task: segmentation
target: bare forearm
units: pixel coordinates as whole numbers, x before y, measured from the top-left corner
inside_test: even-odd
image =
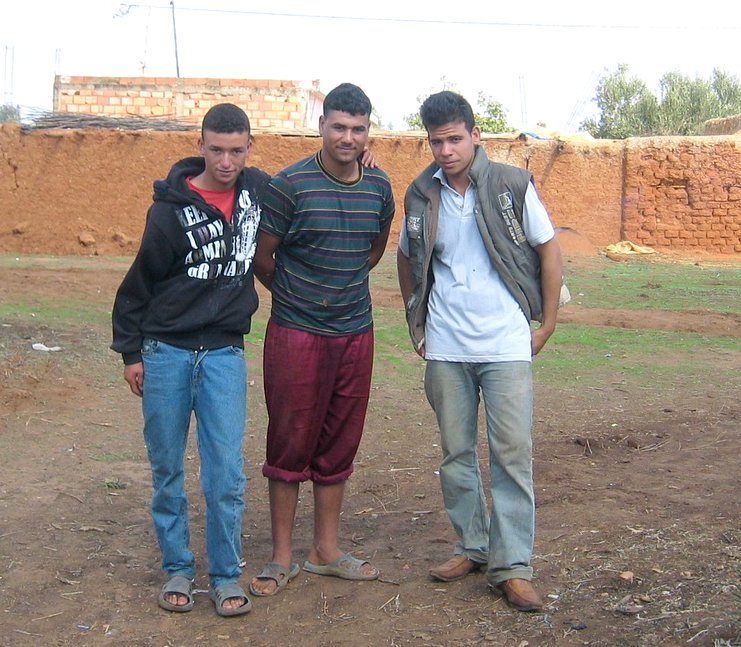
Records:
[[[275,270],[275,263],[274,258],[266,259],[262,262],[258,263],[257,256],[255,256],[254,269],[254,275],[264,287],[271,290],[272,280]]]
[[[390,231],[390,223],[389,226],[383,231],[380,234],[372,243],[369,255],[369,270],[375,267],[381,259],[385,252]]]
[[[536,250],[540,256],[541,266],[542,320],[541,326],[532,332],[532,351],[535,356],[543,347],[555,330],[562,278],[562,262],[560,248],[555,238],[537,247]]]
[[[272,285],[272,281],[276,268],[275,253],[280,243],[280,239],[260,231],[258,235],[257,246],[253,261],[254,269],[254,274],[263,286],[270,290]]]
[[[552,332],[555,328],[563,273],[561,254],[557,241],[553,240],[546,245],[554,244],[546,253],[541,256],[541,285],[543,300],[543,321],[541,325]]]

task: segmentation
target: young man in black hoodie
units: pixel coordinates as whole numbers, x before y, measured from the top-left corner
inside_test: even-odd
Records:
[[[207,508],[206,526],[208,568],[212,599],[220,616],[240,615],[249,611],[252,603],[238,583],[241,557],[240,537],[245,485],[242,450],[246,416],[246,369],[243,340],[258,304],[253,275],[253,262],[261,200],[270,176],[256,168],[244,168],[252,144],[248,117],[237,105],[217,104],[205,115],[198,144],[201,155],[176,162],[165,181],[156,181],[140,249],[118,291],[113,310],[113,349],[123,355],[124,377],[132,392],[142,398],[144,432],[154,485],[151,512],[168,579],[159,594],[159,606],[170,611],[184,612],[192,609],[195,559],[189,547],[188,508],[184,484],[184,459],[191,414],[195,412],[202,486]]]

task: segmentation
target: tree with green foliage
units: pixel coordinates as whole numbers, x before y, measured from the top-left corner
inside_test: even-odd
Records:
[[[672,135],[689,135],[696,134],[700,126],[707,120],[741,113],[741,84],[739,80],[715,69],[709,81],[701,79],[690,79],[675,72],[668,73],[661,80],[662,101],[661,102],[659,134]]]
[[[501,102],[495,100],[479,91],[477,106],[482,112],[475,113],[475,120],[481,131],[485,133],[496,133],[511,132],[515,129],[507,124],[507,119],[506,112]]]
[[[0,105],[0,123],[9,122],[20,122],[20,113],[18,107],[7,104],[3,105]]]
[[[628,76],[628,65],[620,64],[615,72],[600,79],[596,90],[595,101],[600,112],[598,119],[586,119],[581,127],[597,138],[622,139],[628,137],[659,135],[692,135],[697,133],[702,125],[707,120],[741,113],[741,84],[738,79],[719,70],[714,70],[710,80],[692,79],[676,72],[666,73],[660,80],[660,99],[654,96],[643,81],[634,76]]]
[[[511,132],[515,129],[507,124],[507,120],[506,111],[500,102],[487,95],[483,92],[479,92],[478,96],[478,100],[474,109],[474,115],[476,123],[483,133],[496,133]],[[420,130],[425,130],[419,111],[405,117],[405,121],[411,129]],[[456,90],[448,84],[443,77],[443,90],[450,90],[455,92]],[[420,104],[425,100],[419,96],[417,99]]]
[[[408,115],[404,118],[408,126],[413,130],[423,130],[425,129],[419,112],[412,114]],[[419,96],[418,99],[419,102]]]
[[[599,120],[587,119],[582,123],[582,127],[595,137],[600,138],[620,139],[628,137],[652,134],[657,117],[658,102],[645,83],[636,77],[628,77],[628,66],[620,64],[616,72],[599,80],[594,100],[600,112]]]

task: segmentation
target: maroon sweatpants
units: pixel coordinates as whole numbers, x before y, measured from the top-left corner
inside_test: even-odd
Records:
[[[270,320],[267,327],[263,360],[265,397],[269,417],[266,458],[262,472],[267,478],[287,482],[313,481],[321,485],[331,485],[346,480],[353,471],[353,461],[360,443],[367,409],[371,381],[374,347],[373,331],[341,337],[322,336],[286,327]]]

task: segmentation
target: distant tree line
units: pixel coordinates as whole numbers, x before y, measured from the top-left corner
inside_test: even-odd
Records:
[[[668,72],[660,79],[660,97],[656,97],[642,80],[629,74],[627,65],[621,63],[615,71],[600,78],[593,99],[599,111],[598,117],[587,119],[581,123],[581,128],[597,138],[612,139],[646,136],[694,135],[699,133],[703,123],[711,119],[741,114],[741,83],[737,78],[718,69],[714,70],[709,80],[688,77],[677,72]],[[482,132],[491,133],[510,132],[514,130],[507,122],[506,111],[502,104],[484,93],[479,91],[476,120]],[[412,129],[424,129],[418,112],[405,117],[406,124]],[[456,90],[442,78],[442,89]]]
[[[3,105],[0,105],[0,123],[9,122],[16,122],[20,121],[20,115],[19,110],[17,107],[7,104]]]
[[[620,64],[616,71],[601,78],[598,83],[594,99],[599,110],[599,117],[585,120],[581,127],[597,138],[621,139],[629,137],[664,135],[697,135],[703,123],[711,119],[741,114],[741,84],[737,78],[715,68],[709,80],[698,78],[692,79],[677,72],[666,73],[660,80],[660,97],[656,97],[642,80],[628,74],[628,65]]]

